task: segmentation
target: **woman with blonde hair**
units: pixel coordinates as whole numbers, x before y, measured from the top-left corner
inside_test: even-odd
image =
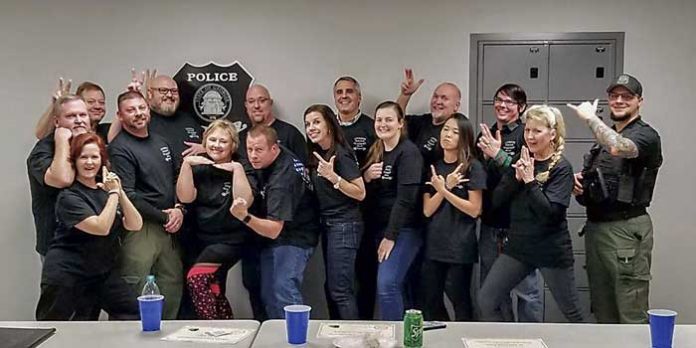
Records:
[[[242,165],[234,160],[238,146],[239,138],[235,127],[229,121],[223,120],[213,121],[203,135],[203,146],[206,151],[205,155],[184,157],[176,188],[177,196],[180,202],[188,204],[195,213],[197,227],[195,234],[202,250],[187,275],[187,283],[196,312],[200,319],[232,319],[232,311],[229,303],[225,296],[225,283],[227,271],[240,260],[244,241],[247,236],[243,223],[230,213],[231,203],[237,198],[243,198],[249,207],[253,201],[250,185]]]
[[[493,265],[478,295],[481,319],[485,321],[502,321],[500,305],[512,289],[529,274],[539,268],[560,309],[570,322],[584,322],[585,317],[580,305],[574,277],[572,246],[567,224],[566,215],[573,186],[573,172],[571,164],[563,157],[565,128],[562,116],[558,109],[544,105],[537,105],[529,108],[524,114],[526,147],[522,148],[520,158],[508,171],[494,191],[492,197],[493,209],[509,201],[511,205],[511,221],[508,244]]]

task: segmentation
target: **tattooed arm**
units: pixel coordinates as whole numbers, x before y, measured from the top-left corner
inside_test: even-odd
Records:
[[[598,100],[596,98],[594,103],[584,102],[578,105],[567,104],[568,107],[576,111],[579,117],[587,122],[595,137],[598,143],[608,148],[610,153],[614,156],[625,158],[633,158],[638,157],[638,148],[633,141],[623,136],[605,124],[596,114]]]

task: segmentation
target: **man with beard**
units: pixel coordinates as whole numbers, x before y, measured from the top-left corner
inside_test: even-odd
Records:
[[[88,132],[90,128],[89,116],[86,105],[80,97],[74,95],[66,94],[57,98],[50,113],[53,117],[53,123],[54,131],[37,142],[27,160],[27,166],[29,177],[33,213],[37,237],[36,250],[43,257],[46,253],[51,242],[56,228],[54,210],[57,197],[61,189],[70,186],[73,182],[75,173],[69,160],[70,148],[70,139],[74,136]]]
[[[658,170],[662,163],[661,142],[658,132],[642,120],[639,110],[643,100],[642,85],[635,77],[623,73],[617,77],[607,90],[613,126],[609,127],[596,115],[597,103],[585,102],[577,106],[568,104],[590,127],[597,141],[585,158],[582,172],[575,174],[574,193],[578,202],[587,207],[587,222],[582,232],[585,236],[588,278],[593,311],[599,323],[647,323],[651,258],[653,242],[653,228],[651,219],[646,209],[651,201]]]
[[[164,75],[156,75],[156,69],[151,74],[149,70],[138,77],[134,74],[128,90],[140,91],[143,86],[146,90],[147,100],[151,115],[149,130],[165,138],[170,144],[179,164],[182,163],[183,157],[191,154],[195,155],[205,152],[200,143],[202,139],[203,127],[190,115],[185,113],[179,109],[180,99],[178,85],[171,77]],[[112,125],[109,135],[110,139],[114,139],[122,127],[117,119]]]
[[[142,290],[147,275],[154,274],[158,285],[165,298],[163,313],[163,319],[176,319],[183,290],[183,270],[177,241],[174,237],[181,227],[184,219],[182,206],[176,204],[175,185],[179,165],[170,145],[163,137],[149,131],[150,111],[144,97],[138,91],[128,91],[119,95],[117,117],[123,129],[109,146],[109,153],[114,171],[122,181],[122,188],[143,217],[143,228],[139,231],[123,233],[120,270],[124,279],[138,293]]]
[[[245,106],[247,114],[252,124],[252,127],[260,124],[269,126],[275,130],[277,134],[277,138],[279,143],[294,153],[303,163],[307,163],[306,144],[305,139],[298,129],[289,123],[276,118],[273,112],[273,101],[268,90],[264,85],[256,84],[249,87],[246,93]],[[240,144],[245,144],[249,127],[240,133]],[[243,146],[239,146],[238,154],[246,159],[247,155]]]
[[[444,123],[455,113],[459,110],[461,99],[461,91],[454,83],[448,82],[443,82],[437,86],[432,95],[430,102],[430,113],[421,115],[407,115],[406,118],[409,139],[415,143],[419,148],[424,158],[424,168],[427,168],[436,161],[442,158],[443,152],[439,142],[439,136]],[[412,70],[407,68],[405,71],[405,77],[401,85],[401,92],[396,102],[405,110],[411,97],[425,81],[422,79],[415,83]]]

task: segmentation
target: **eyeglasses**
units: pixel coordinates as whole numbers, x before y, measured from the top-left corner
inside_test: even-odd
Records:
[[[163,95],[167,95],[165,94],[170,93],[173,95],[177,94],[178,93],[178,89],[176,88],[155,88],[153,87],[152,89]]]
[[[501,105],[505,105],[509,107],[516,105],[517,105],[517,102],[511,99],[504,99],[497,97],[494,98],[494,103],[497,104]]]
[[[608,96],[609,100],[614,101],[618,100],[620,98],[625,101],[629,101],[634,99],[637,96],[629,93],[609,93]]]

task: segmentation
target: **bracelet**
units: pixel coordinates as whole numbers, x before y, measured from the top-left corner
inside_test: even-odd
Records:
[[[109,195],[113,194],[117,194],[120,195],[120,193],[118,189],[114,189],[109,191],[108,192]]]

